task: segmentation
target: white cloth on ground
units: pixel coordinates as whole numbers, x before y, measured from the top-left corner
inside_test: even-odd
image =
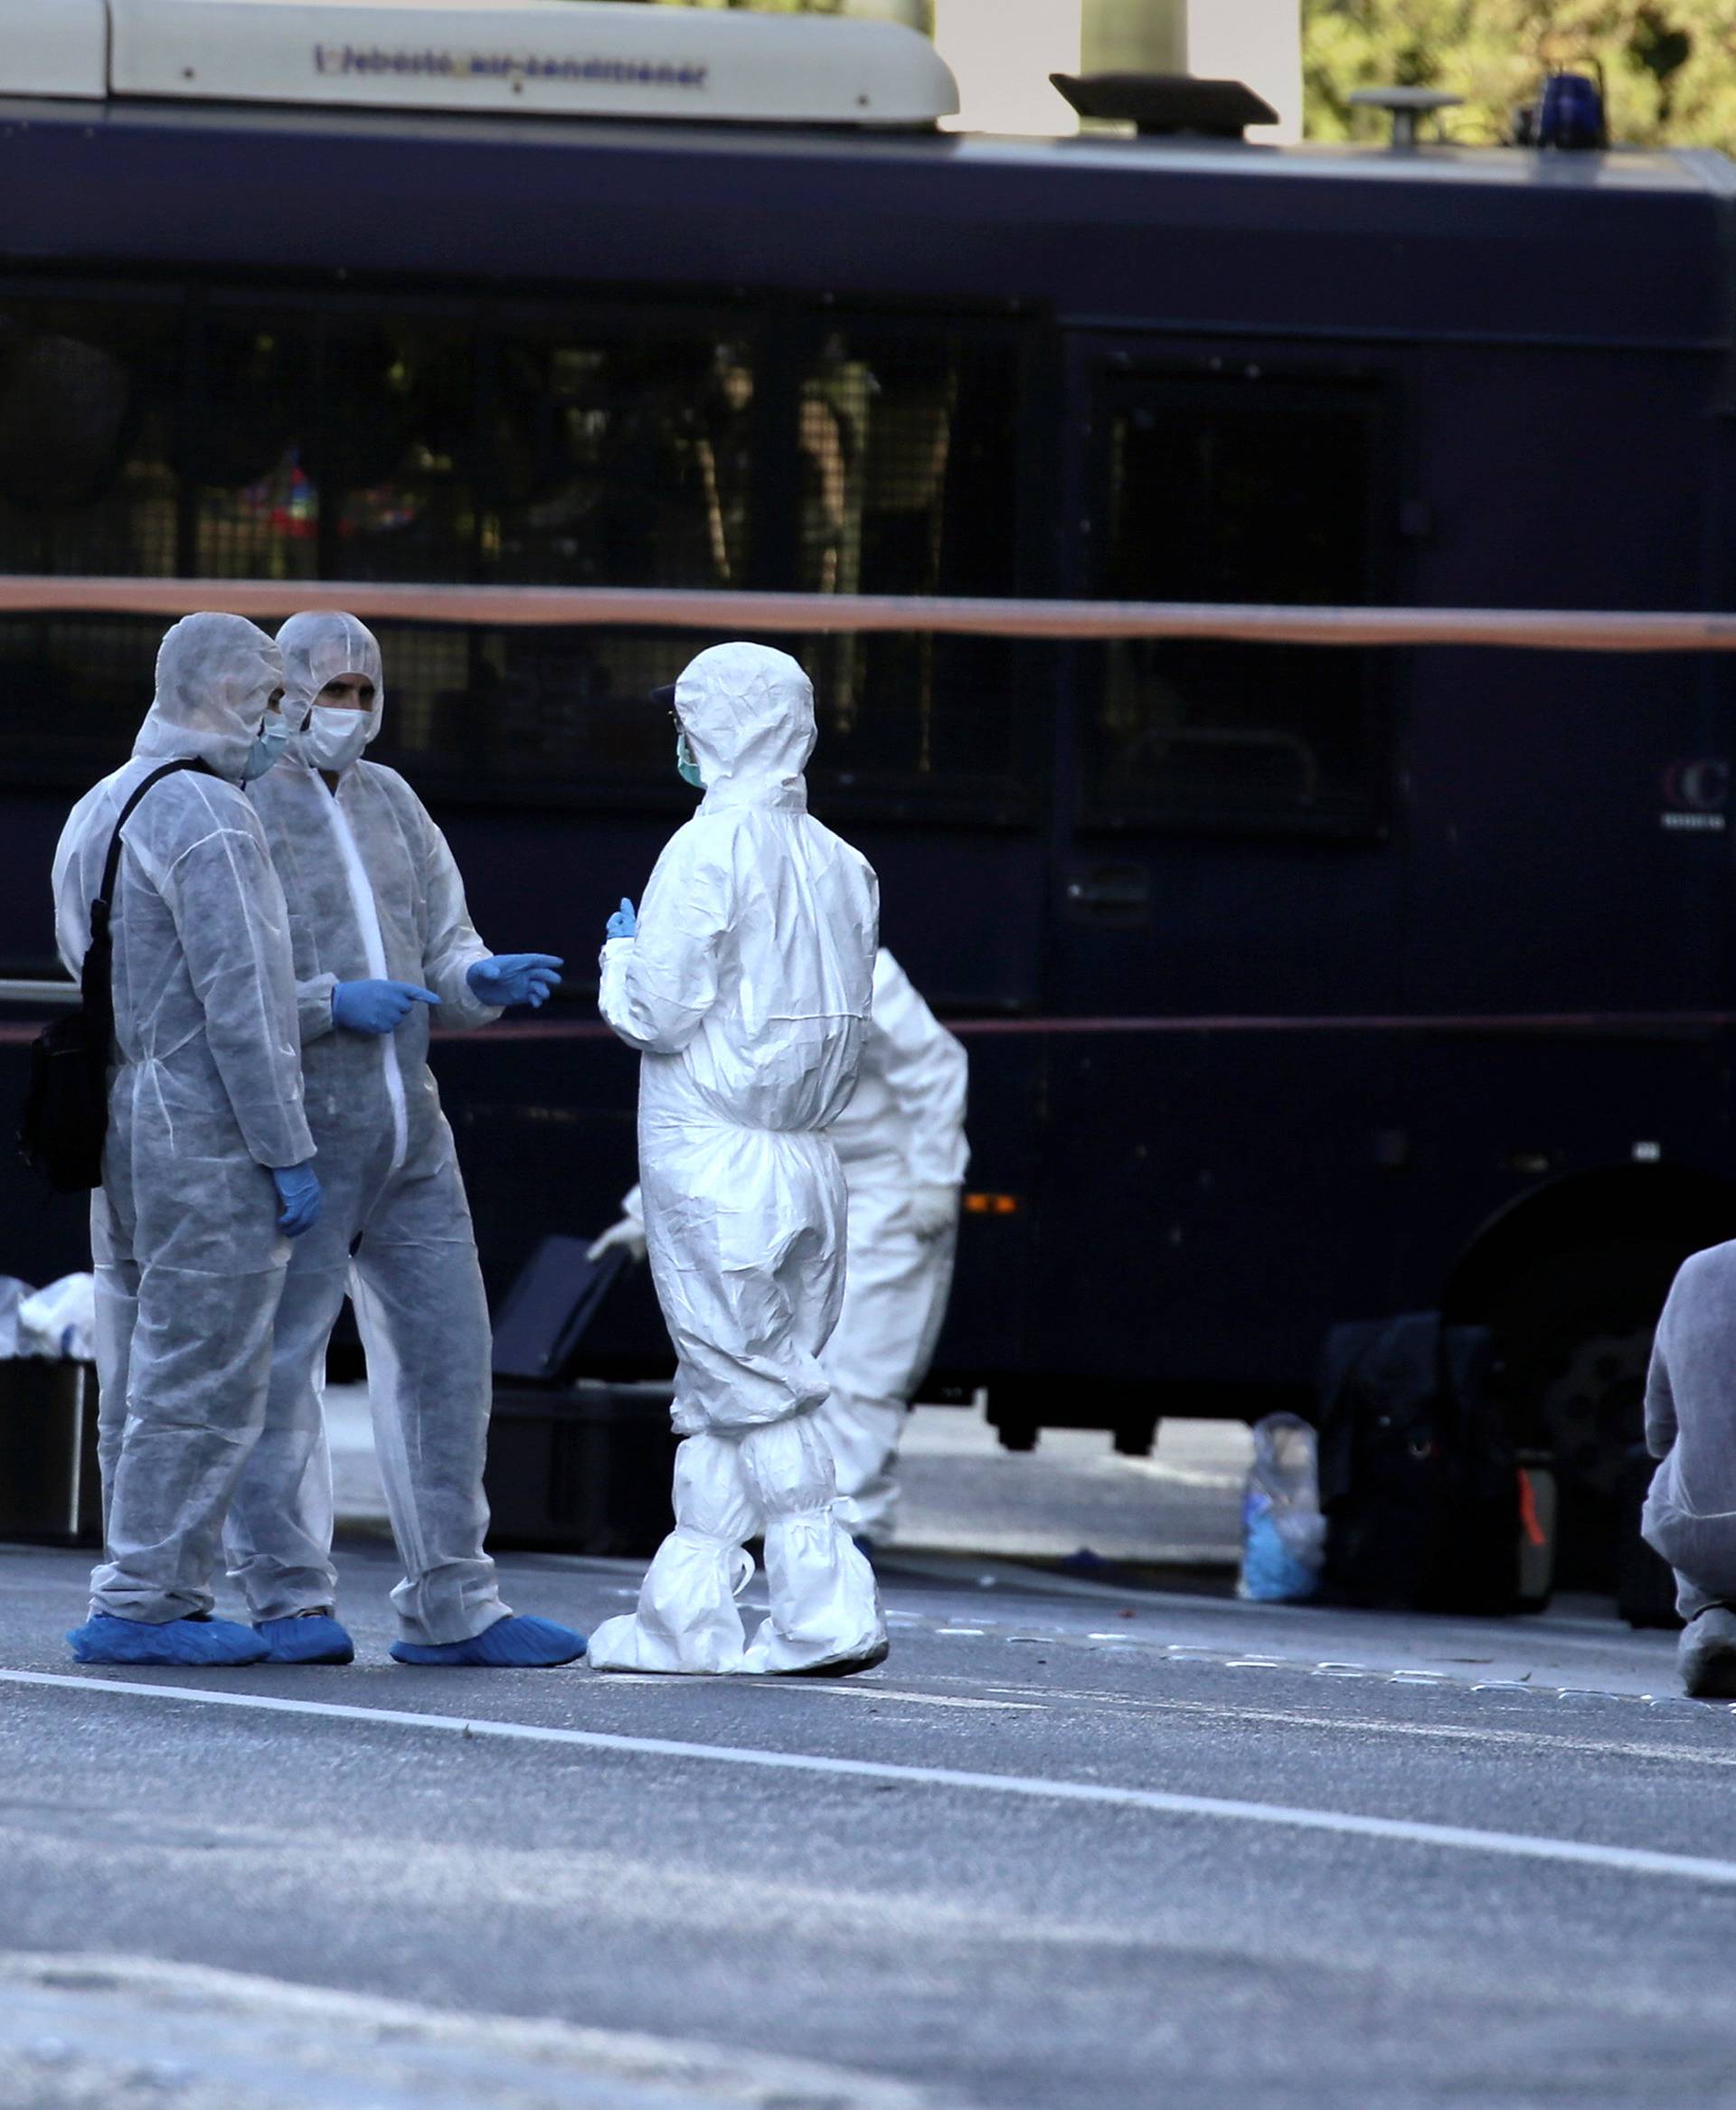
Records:
[[[95,1277],[85,1271],[67,1276],[20,1299],[14,1310],[15,1339],[11,1352],[0,1345],[0,1352],[14,1352],[19,1356],[94,1361],[96,1327]]]

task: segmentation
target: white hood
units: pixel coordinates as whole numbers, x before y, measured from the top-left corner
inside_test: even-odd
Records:
[[[224,613],[196,613],[182,618],[166,632],[156,656],[155,700],[134,745],[134,757],[156,761],[195,756],[228,780],[238,783],[271,696],[283,682],[279,650],[268,635],[245,618]]]
[[[806,806],[804,771],[816,739],[813,692],[808,677],[795,660],[779,650],[737,641],[709,648],[690,664],[676,683],[675,711],[696,756],[706,789],[704,808],[759,802]]]
[[[382,727],[384,692],[382,653],[374,635],[358,619],[345,613],[316,611],[295,614],[281,626],[276,638],[283,658],[284,715],[294,730],[289,755],[306,762],[299,736],[316,700],[327,683],[344,674],[362,674],[374,683],[374,700],[369,713],[367,740],[371,744]]]

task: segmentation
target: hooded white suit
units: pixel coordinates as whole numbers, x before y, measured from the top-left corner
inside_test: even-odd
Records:
[[[701,654],[677,683],[675,706],[707,787],[699,811],[666,845],[645,893],[636,937],[609,939],[602,955],[601,1013],[620,1038],[642,1052],[638,1143],[649,1264],[677,1357],[675,1529],[652,1561],[635,1615],[607,1621],[590,1639],[594,1667],[689,1672],[786,1672],[858,1664],[884,1652],[885,1631],[871,1568],[835,1518],[832,1456],[813,1419],[829,1388],[818,1358],[837,1319],[844,1283],[845,1194],[836,1151],[826,1133],[854,1089],[870,1004],[878,918],[878,884],[863,858],[807,815],[803,771],[816,738],[810,683],[796,662],[769,648],[734,643]],[[734,1598],[753,1570],[743,1542],[762,1530],[772,1612],[750,1647]]]
[[[469,1640],[507,1616],[483,1541],[488,1520],[481,1481],[492,1393],[488,1312],[463,1182],[428,1059],[430,1008],[416,1002],[393,1031],[376,1035],[335,1030],[332,994],[336,983],[385,978],[425,986],[438,995],[442,1025],[476,1027],[500,1017],[468,988],[468,968],[493,956],[469,921],[461,878],[443,835],[407,782],[392,769],[357,760],[339,774],[335,792],[305,757],[299,730],[284,759],[256,787],[254,800],[288,900],[309,1124],[318,1145],[325,1203],[320,1222],[296,1245],[278,1318],[266,1429],[235,1496],[226,1537],[230,1566],[258,1623],[335,1603],[331,1474],[324,1426],[325,1354],[346,1292],[353,1295],[367,1357],[377,1455],[405,1578],[392,1593],[404,1640],[425,1646]],[[379,728],[384,687],[378,644],[362,623],[337,612],[292,617],[281,628],[286,716],[298,728],[328,680],[363,674],[375,685],[370,738]]]
[[[933,1357],[951,1289],[957,1236],[956,1204],[969,1157],[964,1131],[968,1062],[961,1043],[939,1023],[892,954],[882,947],[875,964],[873,1005],[857,1090],[831,1132],[844,1171],[848,1197],[848,1272],[843,1310],[822,1360],[833,1390],[817,1416],[834,1454],[840,1494],[838,1514],[850,1530],[880,1539],[891,1535],[897,1502],[897,1455],[910,1403]],[[923,1191],[954,1197],[954,1213],[931,1225],[913,1220],[913,1203]]]
[[[304,1164],[315,1153],[303,1107],[295,991],[285,902],[256,814],[238,781],[282,668],[276,645],[251,624],[233,616],[199,613],[175,625],[158,652],[156,696],[129,761],[80,800],[63,830],[52,868],[58,949],[70,974],[78,975],[90,940],[90,916],[119,811],[132,790],[164,760],[193,756],[216,773],[178,772],[151,787],[125,826],[111,918],[116,1045],[103,1181],[91,1203],[107,1555],[93,1577],[92,1611],[156,1625],[210,1612],[209,1577],[228,1502],[264,1418],[272,1326],[291,1248],[276,1228],[279,1202],[268,1168]]]

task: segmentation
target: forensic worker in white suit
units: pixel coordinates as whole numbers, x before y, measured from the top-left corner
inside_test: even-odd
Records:
[[[376,1453],[404,1577],[392,1593],[399,1630],[390,1653],[402,1663],[451,1667],[551,1667],[581,1654],[584,1636],[556,1623],[509,1611],[484,1543],[488,1516],[482,1479],[492,1394],[489,1316],[463,1179],[428,1058],[431,1021],[468,1029],[490,1024],[508,1003],[540,1004],[561,977],[554,955],[495,955],[471,924],[460,873],[444,836],[404,777],[363,757],[383,721],[384,683],[380,647],[366,626],[338,611],[293,616],[278,631],[289,751],[255,794],[256,810],[288,902],[307,1111],[326,1192],[323,1220],[297,1248],[277,1314],[266,1426],[235,1495],[225,1535],[230,1568],[275,1663],[348,1663],[354,1644],[336,1616],[331,1476],[323,1415],[326,1344],[347,1293],[354,1302],[366,1354]]]
[[[79,801],[60,839],[52,875],[58,949],[70,975],[81,973],[107,864],[119,832],[109,915],[115,1046],[101,1185],[91,1200],[106,1556],[92,1578],[90,1618],[68,1637],[80,1662],[231,1666],[263,1658],[267,1647],[248,1627],[213,1616],[211,1575],[228,1505],[264,1422],[273,1327],[294,1239],[311,1234],[322,1205],[298,1057],[293,963],[285,901],[250,794],[283,749],[281,658],[271,638],[238,616],[199,612],[171,627],[157,654],[155,698],[127,762]]]
[[[830,1129],[854,1088],[871,1004],[878,918],[878,884],[864,858],[808,815],[803,772],[816,739],[812,687],[798,664],[779,651],[737,642],[700,654],[675,685],[679,768],[705,796],[658,859],[637,916],[627,902],[611,920],[601,962],[600,1010],[618,1037],[641,1053],[638,1138],[648,1257],[664,1317],[676,1351],[675,1530],[653,1559],[634,1614],[606,1621],[590,1638],[597,1670],[766,1673],[861,1670],[884,1657],[887,1635],[872,1569],[835,1515],[833,1457],[815,1418],[830,1389],[820,1358],[836,1322],[844,1292],[846,1189]],[[736,1600],[754,1571],[745,1541],[762,1533],[771,1612],[750,1643]]]
[[[969,1159],[965,1129],[968,1062],[960,1042],[940,1024],[892,955],[882,946],[875,961],[873,1008],[855,1092],[830,1131],[843,1166],[848,1196],[846,1280],[841,1316],[820,1359],[833,1390],[816,1413],[834,1454],[840,1519],[860,1539],[882,1543],[893,1536],[898,1495],[897,1456],[910,1402],[929,1366],[946,1312],[953,1275],[962,1184]],[[622,1201],[623,1216],[590,1249],[593,1259],[616,1245],[644,1258],[643,1200],[637,1186]]]
[[[844,1167],[848,1194],[848,1267],[842,1316],[822,1358],[832,1389],[817,1417],[834,1454],[839,1489],[838,1516],[854,1534],[878,1543],[893,1536],[898,1493],[897,1456],[910,1402],[932,1360],[952,1283],[962,1184],[969,1158],[965,1129],[968,1062],[960,1042],[939,1023],[892,956],[882,947],[876,958],[873,1011],[857,1089],[830,1131]]]

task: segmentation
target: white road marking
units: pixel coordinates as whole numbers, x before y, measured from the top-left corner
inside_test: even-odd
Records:
[[[1293,1709],[1266,1709],[1234,1703],[1149,1698],[1133,1695],[1009,1685],[989,1685],[985,1692],[1031,1697],[1040,1692],[1051,1707],[1066,1702],[1132,1715],[1175,1713],[1207,1716],[1228,1721],[1277,1724],[1371,1737],[1512,1745],[1729,1769],[1736,1767],[1736,1749],[1694,1749],[1613,1738],[1566,1735],[1560,1728],[1513,1728],[1484,1722],[1448,1725],[1393,1722],[1362,1714],[1325,1716]],[[1653,1724],[1677,1719],[1719,1731],[1721,1709],[1700,1702],[1670,1699],[1657,1710],[1640,1718]],[[1541,1710],[1533,1719],[1557,1723],[1561,1719]],[[1535,1688],[1519,1686],[1521,1692],[1536,1693]]]
[[[698,1743],[326,1702],[2,1669],[0,1682],[39,1687],[455,1734],[469,1739],[529,1743],[907,1785],[919,1785],[1314,1832],[1731,1887],[1736,1885],[1736,1861],[1645,1849],[1134,1787]]]
[[[1371,1737],[1519,1746],[1728,1769],[1736,1766],[1736,1751],[1700,1751],[1604,1738],[1576,1737],[1543,1729],[1504,1728],[1486,1724],[1453,1726],[1389,1722],[1363,1717],[1324,1717],[1296,1710],[1266,1710],[1194,1701],[1129,1700],[1119,1703],[1129,1711],[1205,1715],[1222,1719],[1298,1727]],[[1057,1695],[1086,1701],[1099,1695]]]
[[[785,1678],[741,1676],[729,1680],[733,1689],[821,1695],[946,1709],[971,1709],[1001,1711],[1045,1711],[1044,1701],[929,1694],[880,1685],[863,1680],[834,1683]],[[610,1672],[608,1675],[611,1688],[629,1685],[658,1687],[667,1691],[680,1684],[680,1678],[667,1674],[639,1674]]]
[[[892,1703],[947,1709],[963,1708],[1000,1711],[1045,1711],[1043,1703],[969,1696],[936,1695],[857,1682],[818,1686],[814,1689],[841,1698],[884,1700]]]

